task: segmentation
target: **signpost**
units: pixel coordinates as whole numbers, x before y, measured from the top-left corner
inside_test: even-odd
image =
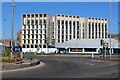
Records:
[[[20,58],[22,59],[23,58],[22,47],[20,46],[15,46],[11,48],[12,53],[20,52],[21,53]]]
[[[103,47],[105,50],[105,59],[106,57],[106,50],[108,47],[108,43],[104,42],[106,43],[103,43]]]

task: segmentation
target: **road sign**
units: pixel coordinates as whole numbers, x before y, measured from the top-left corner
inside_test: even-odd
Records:
[[[103,47],[104,45],[104,48],[108,48],[108,43],[104,43]]]
[[[22,51],[22,47],[20,46],[15,46],[11,48],[11,51],[14,52],[21,52]]]

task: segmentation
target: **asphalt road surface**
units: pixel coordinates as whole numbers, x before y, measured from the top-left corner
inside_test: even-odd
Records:
[[[2,76],[4,77],[2,78],[117,78],[118,76],[118,62],[116,61],[97,60],[93,59],[86,58],[74,57],[63,57],[47,56],[34,56],[34,58],[38,59],[45,63],[45,65],[41,67],[36,68],[28,70],[21,71],[7,72],[3,72]]]

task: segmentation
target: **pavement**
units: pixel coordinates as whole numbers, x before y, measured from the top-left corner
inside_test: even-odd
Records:
[[[46,64],[42,67],[37,67],[32,69],[26,70],[17,71],[11,72],[3,72],[2,75],[3,78],[118,78],[118,61],[99,60],[92,59],[88,58],[76,57],[69,57],[53,56],[35,56],[37,55],[33,56],[29,55],[27,56],[32,57],[39,60],[44,63]]]
[[[23,70],[21,69],[26,68],[38,65],[41,64],[39,65],[43,65],[43,63],[36,59],[32,59],[34,60],[29,61],[31,60],[25,60],[24,63],[20,63],[16,64],[14,63],[10,63],[0,62],[1,66],[2,64],[0,71],[5,72],[14,71]]]

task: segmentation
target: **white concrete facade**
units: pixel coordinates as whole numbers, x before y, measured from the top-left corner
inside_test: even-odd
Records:
[[[37,48],[39,46],[41,48],[45,48],[47,47],[47,43],[51,42],[50,41],[51,36],[52,37],[51,27],[50,22],[51,24],[51,17],[47,14],[23,14],[22,19],[22,47],[25,48]]]
[[[82,18],[79,16],[62,15],[60,15],[60,14],[54,17],[56,17],[56,22],[55,20],[56,25],[54,29],[56,28],[55,32],[57,33],[54,34],[56,41],[56,42],[61,43],[62,43],[69,40],[74,39],[96,39],[98,38],[103,39],[108,38],[108,21],[107,19],[99,18]]]
[[[64,15],[60,14],[59,14],[55,16],[51,16],[47,14],[23,14],[22,17],[22,47],[27,49],[28,48],[36,48],[38,47],[43,48],[47,48],[49,44],[50,46],[51,44],[51,40],[54,39],[55,41],[55,43],[63,43],[70,40],[77,39],[75,40],[84,39],[104,39],[108,38],[108,20],[104,18],[93,18],[91,17],[87,18],[83,18],[79,16]],[[76,47],[78,47],[77,44],[76,42]]]

